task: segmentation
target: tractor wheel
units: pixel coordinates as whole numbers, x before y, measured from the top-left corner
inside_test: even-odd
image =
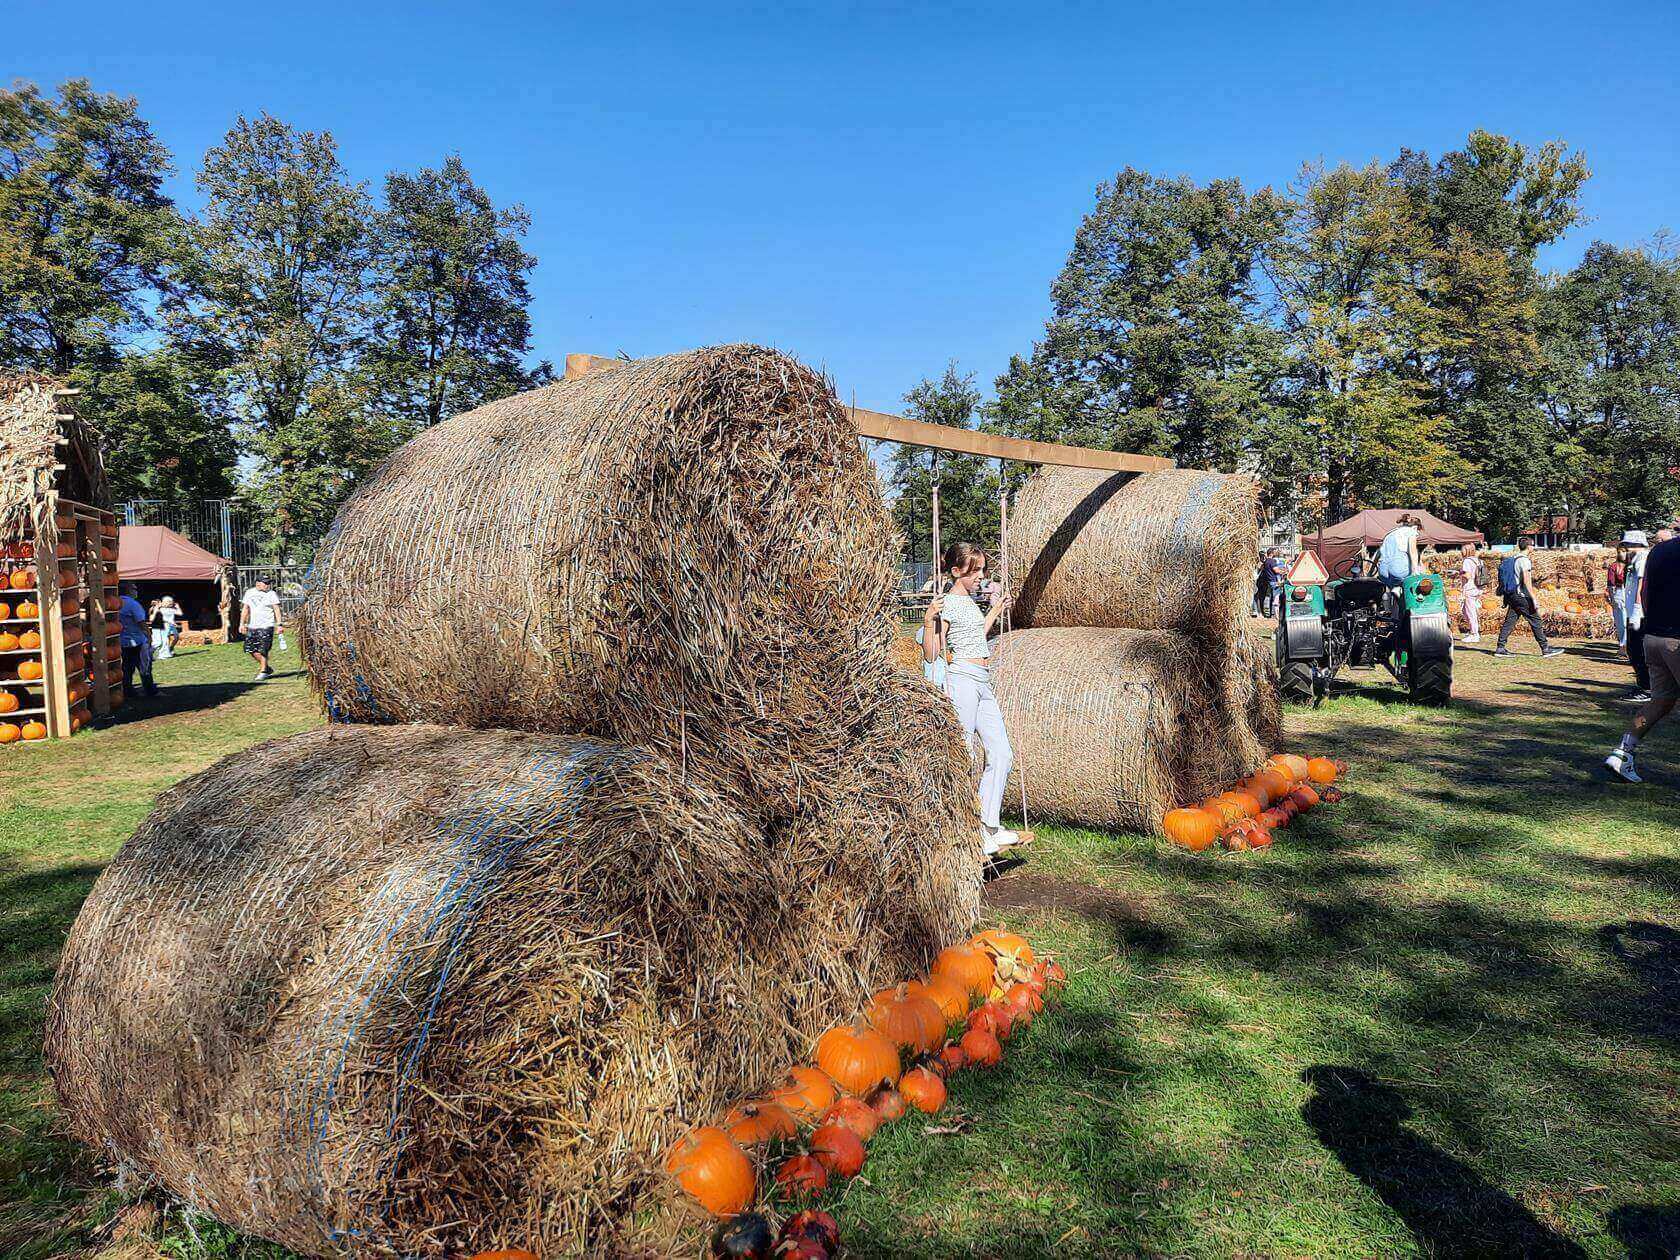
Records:
[[[1445,657],[1421,659],[1414,657],[1408,662],[1409,694],[1414,703],[1433,705],[1447,705],[1451,700],[1452,662],[1450,655]]]
[[[1284,644],[1283,633],[1281,626],[1278,633],[1277,660],[1280,696],[1286,701],[1309,703],[1314,699],[1313,662],[1287,659]]]

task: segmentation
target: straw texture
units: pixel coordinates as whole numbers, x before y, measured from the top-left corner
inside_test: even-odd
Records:
[[[91,506],[108,507],[109,497],[97,434],[73,413],[59,408],[60,381],[37,373],[0,374],[0,546],[17,542],[30,531],[32,505],[51,490]]]
[[[967,866],[954,864],[905,818],[902,790],[887,812],[855,811],[884,825],[851,834],[852,853],[770,843],[723,801],[650,753],[594,739],[428,726],[331,728],[264,744],[171,789],[98,881],[67,942],[48,1019],[47,1061],[72,1131],[225,1221],[311,1255],[452,1254],[513,1242],[547,1255],[604,1254],[630,1245],[629,1209],[659,1187],[658,1155],[686,1125],[763,1086],[874,987],[901,978],[974,920],[979,866],[967,775],[954,725],[907,685],[889,697],[911,729],[871,746],[885,761],[871,785],[925,789],[923,812],[943,809]],[[669,1221],[657,1249],[675,1246]]]
[[[508,398],[450,420],[409,442],[346,503],[319,553],[303,612],[305,662],[332,718],[381,723],[419,721],[601,735],[655,747],[684,764],[702,749],[709,771],[733,780],[742,807],[763,817],[825,803],[835,767],[871,717],[886,664],[895,576],[892,528],[854,429],[824,378],[776,352],[753,346],[728,346],[645,360]]]
[[[1018,800],[1020,767],[1027,771],[1030,808],[1034,815],[1087,825],[1155,832],[1164,813],[1180,802],[1202,798],[1253,768],[1249,747],[1231,736],[1230,716],[1220,708],[1218,682],[1184,636],[1170,632],[1081,628],[1046,628],[1011,631],[998,639],[993,660],[994,687],[1017,757],[1008,800]]]

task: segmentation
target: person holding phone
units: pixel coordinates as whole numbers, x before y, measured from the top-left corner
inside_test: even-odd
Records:
[[[931,602],[924,616],[922,643],[924,661],[930,663],[943,658],[947,661],[944,691],[955,707],[972,756],[977,739],[985,752],[985,767],[978,787],[984,850],[989,857],[1020,843],[1019,834],[1001,827],[1001,808],[1014,755],[991,683],[989,635],[1009,602],[1008,592],[1001,593],[984,613],[974,598],[984,577],[987,554],[971,542],[957,542],[947,548],[941,560],[949,588]]]

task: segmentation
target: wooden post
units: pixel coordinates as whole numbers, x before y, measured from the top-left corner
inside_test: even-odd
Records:
[[[34,550],[43,672],[44,720],[49,738],[69,737],[70,732],[69,684],[66,669],[63,603],[58,552],[57,495],[50,492],[37,499],[34,526]]]
[[[105,531],[102,517],[94,522],[92,546],[95,559],[94,574],[87,583],[85,617],[87,681],[90,690],[89,709],[92,715],[105,716],[111,712],[111,697],[108,632],[107,620],[109,613],[104,587],[104,561]]]
[[[931,478],[931,530],[932,564],[934,579],[933,593],[936,597],[939,593],[942,581],[942,562],[940,518],[940,496],[937,461],[937,452],[933,452],[930,459],[932,471]]]

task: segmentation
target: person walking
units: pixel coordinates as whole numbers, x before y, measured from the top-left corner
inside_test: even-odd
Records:
[[[154,680],[149,621],[146,611],[138,601],[138,586],[132,582],[121,584],[118,610],[120,647],[122,656],[124,688],[131,693],[135,687],[134,679],[137,674],[146,696],[156,696],[159,690]]]
[[[1623,588],[1623,616],[1625,628],[1627,656],[1635,676],[1635,688],[1623,701],[1627,703],[1643,705],[1652,699],[1650,675],[1644,649],[1643,612],[1640,597],[1649,551],[1647,535],[1643,530],[1631,529],[1624,532],[1622,540],[1628,553],[1626,576]]]
[[[1378,556],[1378,576],[1390,589],[1398,589],[1404,586],[1404,579],[1419,571],[1419,534],[1422,520],[1413,514],[1404,512],[1382,541]]]
[[[1606,600],[1612,613],[1613,635],[1619,648],[1625,649],[1627,639],[1625,613],[1625,586],[1627,574],[1627,550],[1625,544],[1618,541],[1612,558],[1606,566]]]
[[[154,659],[170,659],[174,654],[174,649],[180,637],[179,621],[181,609],[171,595],[165,595],[153,602],[150,611],[151,622],[153,626],[152,641]]]
[[[1509,637],[1519,620],[1526,621],[1535,637],[1542,657],[1554,657],[1563,653],[1563,648],[1551,646],[1539,617],[1532,576],[1532,561],[1528,554],[1533,541],[1527,536],[1519,539],[1517,555],[1502,560],[1499,572],[1499,587],[1506,609],[1494,656],[1499,659],[1513,655],[1507,647]]]
[[[275,634],[281,628],[280,599],[265,578],[259,578],[243,598],[238,632],[244,637],[244,651],[255,658],[259,667],[254,681],[262,682],[273,676],[269,658],[272,651]]]
[[[1475,544],[1464,544],[1460,568],[1463,579],[1461,595],[1461,611],[1469,630],[1463,641],[1468,644],[1480,642],[1480,602],[1487,583],[1486,566],[1480,558]]]
[[[1646,669],[1649,693],[1618,745],[1604,761],[1607,771],[1625,781],[1641,783],[1635,762],[1639,743],[1673,710],[1680,697],[1680,540],[1671,536],[1648,551],[1641,566],[1641,579],[1635,597],[1640,614],[1640,643]]]
[[[956,542],[944,551],[943,565],[950,584],[946,593],[933,599],[924,616],[922,642],[924,663],[946,658],[945,691],[955,708],[972,756],[977,737],[985,753],[985,764],[979,787],[983,850],[990,857],[1021,842],[1018,833],[1001,828],[1001,808],[1014,755],[991,683],[989,634],[1010,599],[1003,593],[984,614],[973,597],[985,572],[986,553],[970,542]]]

